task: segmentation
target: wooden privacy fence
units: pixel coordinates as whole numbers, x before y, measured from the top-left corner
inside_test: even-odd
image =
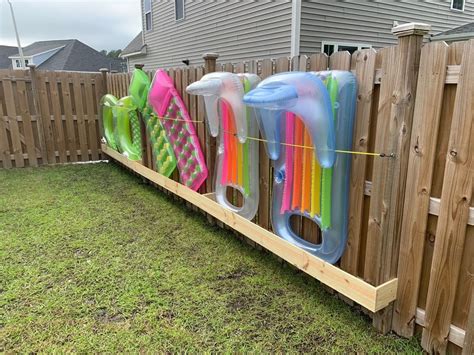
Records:
[[[416,332],[422,332],[422,346],[429,351],[462,351],[472,354],[474,312],[473,308],[474,242],[473,174],[474,144],[474,40],[447,45],[443,42],[434,42],[422,46],[423,33],[414,28],[398,32],[399,45],[378,50],[369,49],[358,51],[351,55],[347,52],[338,52],[329,57],[322,53],[291,58],[286,57],[226,64],[216,63],[216,55],[205,55],[205,65],[168,70],[193,119],[197,121],[196,130],[210,170],[209,178],[199,192],[204,195],[213,192],[212,181],[216,151],[216,140],[208,134],[202,99],[185,93],[186,86],[211,71],[247,72],[256,73],[263,79],[275,73],[291,70],[312,71],[331,69],[350,70],[356,75],[359,87],[353,150],[361,152],[381,152],[394,155],[394,159],[353,155],[351,175],[349,237],[347,248],[337,267],[376,287],[398,278],[396,301],[380,311],[372,314],[374,325],[381,331],[393,331],[408,338]],[[107,74],[104,82],[99,74],[1,72],[0,99],[3,119],[0,128],[0,138],[3,167],[30,165],[80,160],[98,159],[102,156],[98,146],[97,104],[104,91],[119,97],[127,95],[131,74]],[[254,222],[267,230],[271,230],[270,212],[273,171],[262,142],[260,148],[260,188],[259,209]],[[318,227],[305,219],[295,219],[294,228],[307,240],[317,242],[320,237]],[[154,169],[150,144],[146,140],[143,166]],[[176,172],[172,179],[179,180]]]
[[[51,71],[37,71],[32,67],[28,70],[0,70],[0,167],[6,168],[31,166],[35,167],[39,165],[96,160],[101,159],[98,117],[98,103],[105,90],[102,73],[57,72]]]

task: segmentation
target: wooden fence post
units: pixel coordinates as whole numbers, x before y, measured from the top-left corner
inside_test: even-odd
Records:
[[[102,75],[102,89],[103,91],[102,95],[104,95],[108,93],[107,79],[107,74],[110,70],[107,68],[102,68],[98,71],[100,71]],[[98,100],[99,107],[97,112],[99,112],[99,132],[100,138],[101,140],[103,136],[104,138],[104,132],[103,121],[101,115],[102,114],[100,104],[100,98],[97,98]]]
[[[213,191],[213,189],[214,165],[209,162],[215,162],[216,152],[216,139],[212,137],[209,133],[209,129],[206,129],[206,137],[205,141],[206,145],[206,161],[208,165],[209,174],[207,175],[209,176],[206,182],[206,192],[208,193]],[[216,71],[216,61],[219,56],[220,55],[216,53],[211,52],[203,54],[202,58],[204,59],[204,75]],[[207,122],[205,124],[207,127]]]
[[[48,164],[48,157],[45,139],[45,133],[42,114],[43,112],[39,91],[39,85],[36,70],[36,65],[30,64],[27,66],[29,67],[32,86],[33,102],[35,110],[37,121],[38,132],[39,144],[39,148],[41,152],[42,162],[43,166]]]
[[[394,81],[381,83],[393,88],[390,99],[379,104],[379,110],[387,116],[379,118],[381,131],[377,130],[376,149],[381,149],[384,153],[393,154],[392,158],[377,158],[374,163],[372,191],[367,239],[368,251],[365,261],[365,277],[369,282],[379,285],[395,277],[397,272],[400,238],[400,230],[403,208],[409,151],[421,49],[424,34],[428,33],[430,26],[425,24],[409,23],[392,28],[392,33],[398,37],[398,46],[393,50],[394,58],[390,58],[395,66],[387,80]],[[378,330],[385,333],[391,330],[393,310],[393,304],[383,310],[374,314],[373,323]]]
[[[202,56],[205,62],[204,66],[206,75],[208,73],[215,72],[216,70],[216,63],[217,59],[219,56],[219,54],[211,52],[207,53],[206,53]]]
[[[109,71],[109,69],[107,68],[102,68],[98,71],[100,71],[102,75],[102,79],[103,83],[102,82],[104,92],[106,93],[108,92],[107,81],[107,74]]]
[[[205,158],[207,163],[208,169],[208,177],[206,180],[206,192],[208,193],[213,192],[214,188],[213,183],[215,172],[215,167],[214,163],[216,158],[216,139],[210,135],[210,130],[208,129],[206,121],[203,116],[203,120],[205,125],[205,142],[206,146],[205,153]],[[205,53],[202,57],[204,60],[204,75],[216,71],[216,62],[219,54],[211,52]],[[210,224],[214,225],[216,222],[215,218],[208,214],[207,213],[207,218]],[[199,100],[203,100],[200,97]],[[202,105],[204,104],[202,101]]]

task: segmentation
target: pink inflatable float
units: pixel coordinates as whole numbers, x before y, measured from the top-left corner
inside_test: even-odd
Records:
[[[171,143],[176,157],[181,183],[194,190],[198,190],[209,174],[199,141],[192,121],[185,105],[174,85],[173,81],[163,70],[159,69],[155,74],[149,94],[148,100],[161,120],[166,132],[167,136]]]

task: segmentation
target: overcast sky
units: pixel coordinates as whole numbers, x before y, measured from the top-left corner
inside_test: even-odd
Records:
[[[140,0],[11,0],[13,5],[22,47],[39,40],[68,39],[77,39],[98,50],[122,49],[141,31]],[[9,8],[7,0],[0,0],[0,45],[8,45],[17,46]]]

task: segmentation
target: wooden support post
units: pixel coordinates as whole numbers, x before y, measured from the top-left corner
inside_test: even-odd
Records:
[[[206,192],[208,193],[213,192],[213,186],[212,186],[214,174],[214,163],[216,156],[216,139],[211,136],[208,129],[206,129],[205,144],[206,142],[206,160],[208,167],[209,173],[208,178],[206,181]],[[216,71],[216,61],[219,56],[217,53],[206,53],[202,56],[204,60],[204,74],[207,74]],[[205,122],[205,126],[207,126],[208,122],[204,120]]]
[[[216,70],[216,63],[217,59],[219,56],[219,54],[211,52],[207,53],[206,53],[202,56],[205,62],[204,67],[206,75],[208,73],[215,72]]]
[[[36,65],[30,64],[27,66],[29,67],[32,86],[33,100],[35,111],[37,118],[37,122],[39,143],[39,147],[41,152],[42,164],[47,166],[48,162],[48,158],[45,139],[45,132],[43,123],[44,121],[42,114],[43,111],[39,91],[39,86],[36,69]]]
[[[374,49],[364,49],[353,54],[351,64],[351,69],[355,71],[357,82],[358,91],[356,112],[354,128],[354,136],[353,150],[360,152],[368,152],[368,139],[370,132],[372,113],[372,103],[374,92],[374,83],[376,59],[377,54]],[[346,250],[341,259],[341,268],[354,275],[357,275],[360,249],[363,214],[364,192],[366,168],[368,160],[366,156],[354,154],[352,158],[350,181],[350,197],[348,239]]]
[[[418,76],[421,48],[424,34],[428,33],[430,25],[412,23],[394,27],[391,32],[398,37],[398,45],[394,52],[392,75],[388,76],[389,82],[382,85],[394,85],[389,99],[383,106],[379,105],[379,111],[384,112],[389,116],[380,124],[383,131],[376,133],[381,135],[375,145],[384,152],[395,156],[389,160],[385,159],[376,159],[374,164],[373,189],[372,199],[370,207],[367,240],[367,245],[371,246],[365,260],[365,276],[368,281],[377,285],[396,277],[400,242],[400,229],[403,209],[411,133]],[[391,330],[393,310],[393,304],[380,312],[374,314],[373,323],[378,330],[385,333]],[[383,137],[383,142],[379,141]]]
[[[107,78],[107,74],[110,70],[107,68],[102,68],[98,71],[100,71],[102,75],[102,89],[103,91],[101,95],[104,95],[108,93]],[[100,105],[100,101],[98,97],[98,101],[99,107],[97,112],[99,112],[99,130],[100,138],[104,137],[104,130],[102,116],[101,118],[102,113]]]
[[[205,142],[206,146],[205,153],[206,162],[208,169],[208,177],[206,180],[206,187],[205,189],[208,194],[214,191],[213,181],[215,174],[215,165],[214,163],[216,159],[216,139],[210,135],[210,130],[207,128],[205,128]],[[203,54],[204,64],[204,75],[216,71],[216,62],[219,54],[210,52]],[[207,214],[207,218],[210,224],[215,224],[216,220],[209,214]],[[203,124],[207,127],[207,122],[202,116],[202,120],[206,123]]]
[[[98,71],[100,71],[102,75],[102,80],[103,90],[106,94],[108,92],[107,81],[107,73],[109,73],[109,69],[107,68],[102,68]]]

